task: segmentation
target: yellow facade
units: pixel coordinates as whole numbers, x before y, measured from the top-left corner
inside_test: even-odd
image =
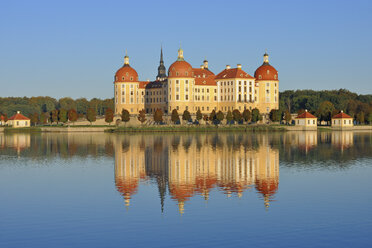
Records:
[[[169,114],[175,109],[181,114],[187,109],[193,115],[199,110],[204,114],[210,114],[212,110],[225,112],[237,109],[242,112],[246,109],[253,110],[251,109],[258,108],[261,114],[267,114],[273,109],[279,109],[279,81],[276,74],[274,79],[263,78],[259,79],[250,76],[242,70],[239,63],[236,68],[227,67],[225,71],[234,70],[240,71],[241,73],[228,78],[216,78],[212,84],[209,79],[215,75],[208,70],[208,61],[204,61],[204,65],[201,69],[207,71],[206,75],[202,74],[205,79],[199,77],[202,75],[194,75],[194,71],[201,70],[189,67],[186,73],[180,73],[174,68],[170,69],[168,77],[162,81],[146,82],[135,81],[131,82],[127,82],[115,81],[115,113],[120,114],[123,108],[127,109],[131,114],[138,114],[140,110],[145,109],[148,114],[154,113],[157,109],[161,109],[164,113]],[[183,56],[183,50],[180,49],[177,61],[184,61]],[[265,61],[268,65],[268,54]]]

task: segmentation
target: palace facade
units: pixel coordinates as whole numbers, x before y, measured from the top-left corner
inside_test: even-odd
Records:
[[[241,64],[237,64],[237,68],[231,68],[228,64],[225,69],[216,75],[209,69],[207,60],[204,60],[203,65],[199,68],[194,68],[184,59],[183,50],[181,47],[178,51],[178,59],[169,67],[167,76],[163,58],[163,53],[161,49],[160,64],[158,68],[158,74],[155,81],[140,81],[136,70],[130,66],[127,53],[124,58],[124,65],[115,74],[114,82],[115,114],[120,114],[124,108],[132,115],[137,114],[144,109],[150,114],[160,109],[165,113],[171,113],[174,108],[181,114],[187,109],[192,115],[196,113],[198,109],[204,114],[209,114],[212,110],[225,112],[237,109],[240,111],[247,109],[251,110],[255,108],[259,109],[260,113],[267,114],[273,109],[279,109],[279,82],[277,70],[269,64],[269,56],[265,52],[263,64],[255,70],[254,77],[243,70]]]

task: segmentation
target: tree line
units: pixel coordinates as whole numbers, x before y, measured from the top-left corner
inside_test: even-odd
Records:
[[[284,113],[296,113],[301,114],[306,110],[318,117],[319,120],[329,122],[333,116],[342,110],[353,118],[357,123],[362,124],[367,123],[372,124],[372,95],[359,95],[344,89],[339,90],[325,90],[321,91],[305,90],[296,90],[298,91],[288,90],[280,93],[279,102],[279,110],[272,110],[270,113],[271,120],[277,121],[284,116],[285,119],[289,119],[289,116],[286,118]]]
[[[114,102],[112,98],[108,99],[103,99],[94,98],[90,100],[83,98],[73,99],[69,97],[65,97],[58,100],[54,98],[46,96],[41,96],[37,97],[6,97],[0,98],[0,113],[5,114],[9,117],[16,113],[17,111],[21,111],[22,115],[29,116],[32,114],[50,113],[54,110],[59,110],[63,109],[67,111],[71,109],[76,110],[77,114],[81,117],[87,114],[88,109],[94,109],[97,115],[103,116],[107,108],[114,109]]]

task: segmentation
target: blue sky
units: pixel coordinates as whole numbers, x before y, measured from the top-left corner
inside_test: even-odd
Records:
[[[295,89],[334,89],[345,88],[358,93],[372,94],[371,56],[372,32],[372,1],[170,1],[38,1],[2,1],[0,11],[0,96],[32,96],[47,95],[58,98],[66,96],[91,98],[95,97],[104,98],[113,97],[113,78],[116,70],[122,66],[125,49],[127,48],[131,66],[136,69],[141,80],[154,79],[156,75],[161,43],[163,47],[166,68],[177,58],[177,50],[182,42],[185,59],[195,67],[199,67],[204,58],[208,58],[210,69],[216,73],[221,72],[227,63],[233,66],[240,62],[244,70],[252,75],[257,67],[262,64],[262,56],[266,48],[270,56],[270,62],[279,72],[280,90]]]

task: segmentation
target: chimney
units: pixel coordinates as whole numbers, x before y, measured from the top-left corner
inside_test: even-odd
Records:
[[[231,68],[230,65],[226,65],[226,69],[230,69]]]
[[[240,69],[241,69],[242,65],[241,67],[241,64],[237,64],[237,68]]]

